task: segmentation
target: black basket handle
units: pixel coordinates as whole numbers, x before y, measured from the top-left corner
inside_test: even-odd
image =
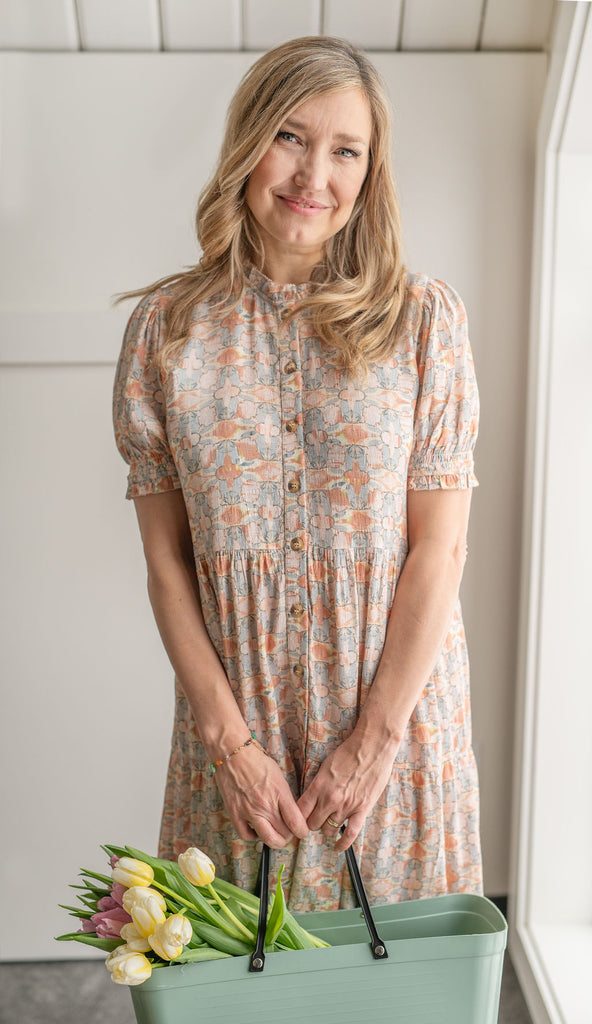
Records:
[[[249,968],[250,972],[260,973],[264,970],[265,962],[265,939],[268,912],[270,851],[267,845],[263,843],[258,883],[260,902],[257,936],[255,949],[251,956]],[[353,847],[349,847],[345,852],[346,861],[353,887],[370,935],[370,946],[374,958],[379,960],[388,959],[388,952],[385,944],[378,934],[362,880]],[[341,825],[340,836],[345,831],[345,825]]]

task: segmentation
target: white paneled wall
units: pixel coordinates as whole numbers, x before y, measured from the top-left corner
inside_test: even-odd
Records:
[[[203,0],[189,4],[186,0],[169,0],[161,5],[163,26],[163,48],[167,50],[235,50],[241,48],[242,40],[242,7],[236,0]]]
[[[80,45],[82,50],[140,50],[159,49],[161,37],[159,17],[159,0],[127,0],[123,3],[119,0],[76,0],[79,17],[80,37]]]
[[[4,0],[0,5],[0,48],[15,49],[55,49],[59,50],[78,49],[79,39],[74,0],[45,0],[41,3],[37,0]]]
[[[190,0],[67,0],[4,0],[0,6],[0,49],[165,50],[261,50],[298,35],[331,34],[348,38],[362,46],[376,51],[409,50],[543,49],[548,36],[554,0],[370,0]]]
[[[319,34],[321,19],[321,0],[298,0],[299,3],[279,4],[274,0],[243,0],[243,44],[245,49],[250,50],[268,49],[291,38]]]
[[[88,955],[76,947],[56,946],[50,938],[68,925],[57,904],[69,901],[67,887],[79,865],[101,867],[100,841],[124,841],[155,848],[171,727],[172,675],[156,634],[146,595],[141,548],[132,506],[123,500],[125,470],[111,439],[109,391],[125,313],[110,313],[109,296],[194,262],[193,209],[220,142],[224,108],[253,54],[10,54],[0,62],[4,112],[0,188],[0,313],[2,321],[0,428],[4,441],[0,535],[9,539],[0,568],[5,584],[3,679],[11,681],[2,742],[5,840],[0,868],[10,878],[37,871],[39,841],[45,852],[44,906],[26,889],[19,919],[5,920],[2,955],[10,959]],[[462,589],[472,668],[475,739],[481,773],[486,887],[491,894],[507,891],[509,816],[525,361],[531,222],[531,182],[535,124],[547,65],[544,56],[515,54],[376,54],[395,106],[395,151],[410,265],[452,283],[466,301],[484,411],[476,466],[481,485],[474,497],[469,560]],[[36,917],[33,940],[27,926],[27,911]]]
[[[415,0],[405,6],[401,44],[402,50],[475,50],[478,44],[481,15],[481,5],[471,0]]]
[[[541,49],[548,45],[549,35],[554,4],[552,0],[522,0],[518,3],[514,0],[497,0],[485,4],[481,40],[481,49],[506,49],[510,48]]]
[[[356,0],[324,0],[324,9],[323,30],[325,34],[346,38],[358,45],[371,50],[397,50],[399,46],[402,10],[403,6],[402,0],[395,0],[387,4],[382,0],[365,0],[364,4]]]

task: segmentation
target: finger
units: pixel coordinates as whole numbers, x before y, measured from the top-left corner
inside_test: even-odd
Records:
[[[308,825],[311,830],[322,830],[327,821],[328,817],[332,816],[334,821],[339,822],[343,820],[343,817],[340,817],[338,812],[331,805],[324,802],[318,801],[308,819]]]
[[[290,794],[289,800],[280,797],[279,804],[279,809],[284,823],[290,831],[290,836],[293,835],[303,840],[309,833],[309,828],[306,819],[298,806]]]
[[[237,833],[240,838],[247,841],[254,841],[258,839],[258,836],[256,832],[249,823],[243,820],[238,820],[234,826]]]
[[[315,793],[309,786],[300,796],[296,803],[304,818],[307,822],[316,805],[317,799]]]
[[[327,817],[321,828],[322,833],[329,839],[335,839],[337,838],[344,819],[338,817],[337,812],[335,812],[327,816]]]
[[[342,836],[340,836],[335,844],[335,848],[336,852],[342,852],[348,849],[353,843],[358,836],[363,826],[366,819],[366,813],[362,811],[352,813],[348,818],[345,830]]]
[[[285,834],[279,831],[266,819],[255,817],[252,822],[252,826],[256,832],[256,838],[260,839],[268,846],[273,849],[281,849],[286,846],[291,837],[291,833]]]

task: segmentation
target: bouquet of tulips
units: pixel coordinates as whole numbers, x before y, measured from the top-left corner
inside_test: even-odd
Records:
[[[194,847],[179,855],[177,863],[152,857],[134,848],[105,845],[103,849],[110,858],[111,876],[84,869],[80,872],[83,884],[70,887],[79,890],[80,907],[61,906],[82,921],[82,930],[58,936],[59,941],[74,940],[108,951],[106,965],[115,983],[137,985],[149,978],[153,969],[167,964],[197,962],[252,953],[255,946],[259,911],[259,899],[241,888],[215,877],[215,864],[201,851]],[[287,910],[281,886],[282,864],[275,893],[270,903],[265,940],[266,949],[273,951],[326,947],[326,943],[304,930]]]

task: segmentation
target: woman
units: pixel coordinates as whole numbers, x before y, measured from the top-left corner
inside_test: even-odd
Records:
[[[159,853],[170,858],[191,844],[207,849],[220,874],[251,889],[258,870],[257,838],[282,851],[289,906],[297,910],[351,906],[352,895],[341,852],[355,841],[371,900],[378,903],[455,891],[481,892],[477,776],[471,745],[467,656],[458,593],[465,555],[478,406],[464,307],[452,287],[403,268],[398,205],[391,172],[390,109],[376,71],[363,54],[342,40],[315,37],[293,40],[264,55],[247,73],[231,104],[219,163],[199,202],[196,231],[204,253],[198,265],[132,294],[144,295],[128,323],[116,378],[114,405],[117,443],[130,468],[128,494],[135,502],[147,562],[149,598],[176,676],[176,715]]]

